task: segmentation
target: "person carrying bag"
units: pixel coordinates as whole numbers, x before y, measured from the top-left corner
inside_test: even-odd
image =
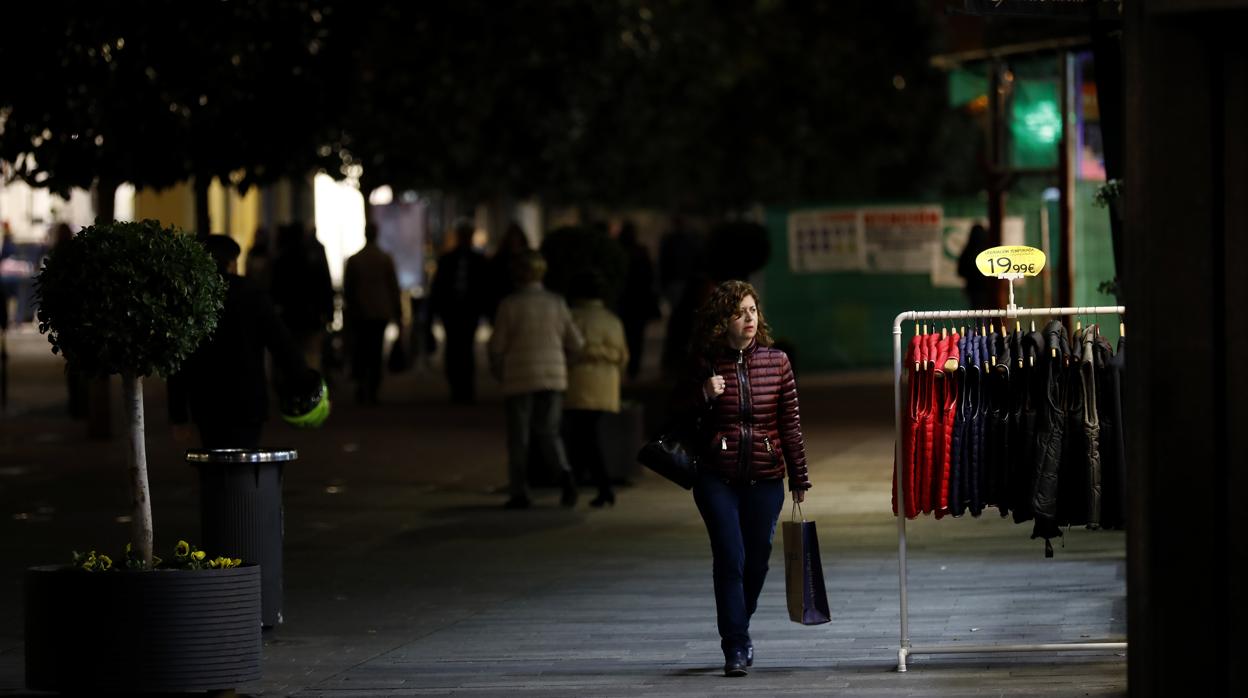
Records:
[[[770,331],[759,309],[757,292],[748,282],[730,281],[718,285],[700,311],[695,324],[693,364],[676,386],[672,398],[672,415],[682,424],[701,423],[696,442],[675,441],[695,449],[697,471],[692,486],[694,500],[706,526],[711,545],[717,619],[726,676],[745,676],[754,660],[754,648],[748,628],[763,587],[776,526],[784,500],[786,474],[793,501],[802,502],[810,485],[799,415],[796,383],[788,355],[772,346]]]

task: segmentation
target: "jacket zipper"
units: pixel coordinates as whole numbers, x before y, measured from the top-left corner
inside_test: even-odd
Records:
[[[741,420],[740,424],[739,459],[739,475],[742,480],[747,480],[749,472],[749,459],[752,448],[752,430],[749,423],[751,415],[750,409],[752,397],[749,393],[748,373],[745,362],[744,350],[739,350],[737,365],[738,391]]]

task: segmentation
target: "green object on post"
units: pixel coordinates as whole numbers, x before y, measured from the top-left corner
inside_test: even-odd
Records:
[[[1011,140],[1011,164],[1016,167],[1039,168],[1056,166],[1059,158],[1058,150],[1062,136],[1062,125],[1058,85],[1054,80],[1020,80],[1015,83],[1010,120]]]

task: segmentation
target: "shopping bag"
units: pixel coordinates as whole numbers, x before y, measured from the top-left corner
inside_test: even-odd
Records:
[[[787,604],[791,620],[805,625],[815,625],[830,622],[830,614],[817,538],[815,521],[797,520],[801,508],[795,504],[793,520],[782,522],[782,530],[785,559],[785,580]]]

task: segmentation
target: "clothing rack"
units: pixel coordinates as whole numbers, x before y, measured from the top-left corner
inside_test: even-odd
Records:
[[[1033,317],[1076,316],[1106,314],[1125,315],[1125,306],[1060,307],[1056,308],[1019,308],[1014,306],[1011,292],[1011,303],[1006,309],[970,311],[907,311],[896,316],[893,326],[895,421],[895,461],[898,532],[900,606],[900,636],[897,671],[907,672],[907,659],[911,655],[1017,652],[1106,651],[1126,650],[1127,642],[1108,640],[1072,643],[1025,644],[1002,644],[912,645],[909,636],[907,573],[907,549],[904,482],[902,471],[902,401],[901,388],[902,366],[902,323],[908,321]]]

